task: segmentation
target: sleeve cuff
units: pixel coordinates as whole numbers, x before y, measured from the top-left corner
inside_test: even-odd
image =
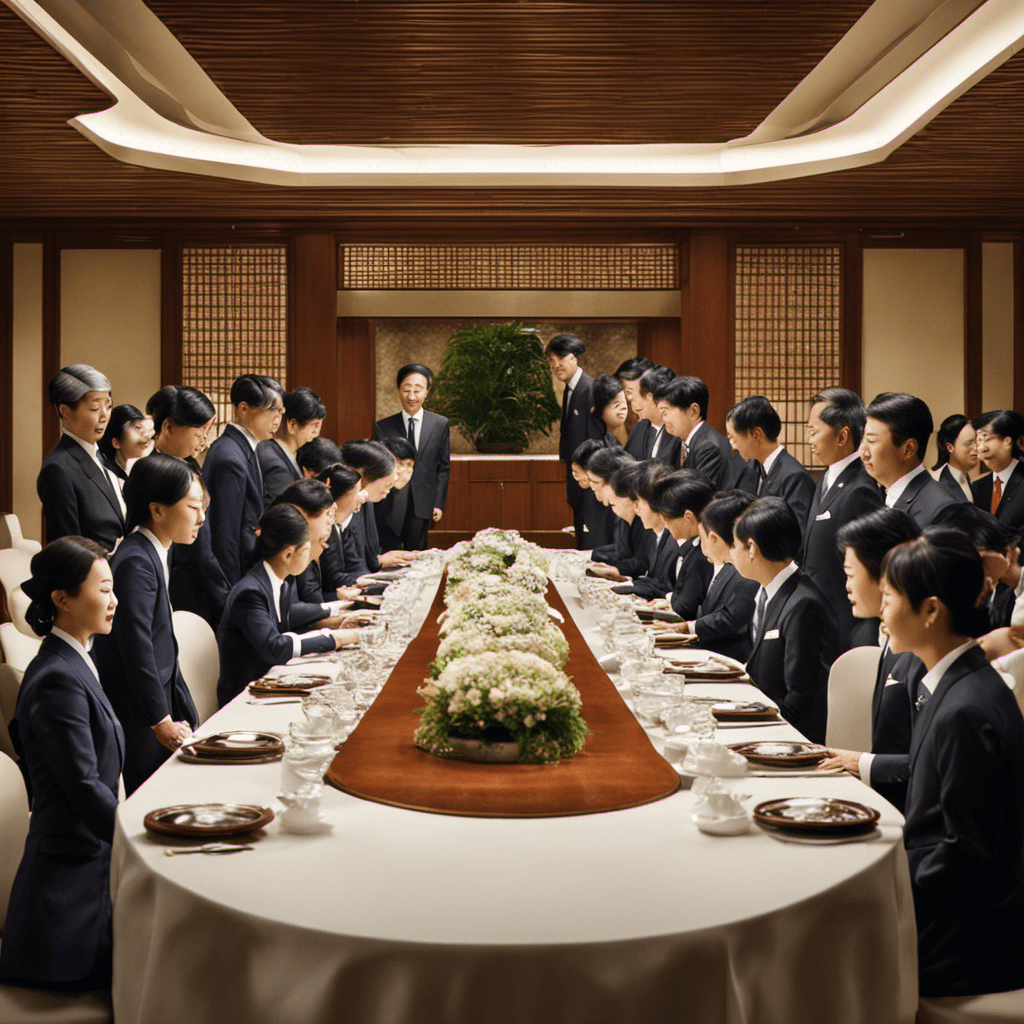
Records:
[[[281,635],[288,637],[292,644],[292,658],[298,658],[301,654],[301,637],[293,632],[287,632]]]
[[[858,766],[862,782],[871,787],[871,765],[875,755],[871,753],[862,753],[859,759]]]

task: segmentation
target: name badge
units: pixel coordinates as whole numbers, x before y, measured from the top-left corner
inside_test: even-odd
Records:
[[[903,685],[903,680],[894,677],[890,675],[886,680],[884,686],[887,687],[895,685]]]
[[[573,412],[574,416],[578,416],[579,415],[579,411],[578,409],[574,409]]]
[[[831,516],[830,510],[826,510],[826,511],[820,514],[815,517],[815,521],[830,520]]]
[[[773,629],[769,630],[764,634],[764,640],[778,639],[780,634],[778,627]]]

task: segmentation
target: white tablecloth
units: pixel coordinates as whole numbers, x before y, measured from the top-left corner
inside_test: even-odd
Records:
[[[174,758],[120,808],[113,848],[114,1006],[117,1024],[192,1024],[338,1022],[357,1024],[567,1024],[701,1022],[872,1024],[913,1021],[917,1002],[914,917],[898,812],[852,777],[737,780],[733,787],[761,799],[798,794],[846,796],[882,810],[883,839],[820,848],[780,842],[756,830],[731,839],[704,835],[691,823],[691,792],[620,812],[562,818],[503,820],[432,815],[371,803],[325,787],[324,809],[334,831],[316,837],[289,836],[272,823],[254,851],[225,856],[170,857],[141,827],[144,813],[159,806],[201,799],[274,805],[281,765],[234,767],[188,765]],[[243,693],[202,728],[259,727],[282,730],[302,713],[297,705],[251,706]],[[723,731],[724,742],[797,735],[787,726]],[[572,588],[559,585],[567,604],[594,646],[593,624]],[[743,684],[708,684],[697,691],[750,696]]]

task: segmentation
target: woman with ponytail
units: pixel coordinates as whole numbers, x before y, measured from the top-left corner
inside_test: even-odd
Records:
[[[218,683],[218,702],[222,707],[244,690],[248,684],[264,675],[271,666],[281,664],[301,655],[329,652],[356,641],[357,629],[319,629],[300,634],[288,630],[291,608],[296,599],[294,577],[305,571],[311,556],[310,533],[306,520],[298,509],[289,504],[272,505],[263,513],[256,530],[256,564],[231,590],[218,632],[220,656],[220,677]]]
[[[124,773],[126,792],[130,795],[187,739],[198,724],[197,712],[178,666],[178,650],[173,631],[169,585],[171,544],[186,546],[194,543],[204,519],[202,486],[196,473],[184,460],[157,453],[136,463],[125,486],[127,536],[111,560],[115,590],[122,607],[111,634],[96,641],[96,660],[102,683],[124,729],[126,741]]]
[[[977,604],[986,579],[982,558],[959,530],[937,526],[889,551],[882,564],[881,618],[893,653],[914,652],[927,669],[910,696],[913,717],[904,834],[913,890],[918,936],[921,996],[963,996],[1024,988],[1024,727],[1021,712],[1012,693],[973,638],[988,627],[986,611]]]
[[[34,800],[25,850],[12,888],[0,951],[0,981],[18,985],[80,991],[110,987],[111,953],[110,858],[124,743],[119,723],[103,691],[88,649],[92,636],[109,633],[117,604],[105,549],[81,536],[66,536],[50,543],[31,559],[31,578],[22,585],[32,602],[26,616],[33,629],[44,638],[22,681],[10,732]]]

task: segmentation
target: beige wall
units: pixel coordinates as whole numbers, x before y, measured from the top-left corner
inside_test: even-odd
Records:
[[[1014,291],[1014,246],[1012,242],[983,243],[983,380],[982,403],[983,410],[1013,407],[1013,378],[1014,364],[1013,341]]]
[[[14,429],[12,474],[13,478],[13,511],[18,515],[25,536],[41,540],[40,506],[35,491],[35,481],[43,455],[41,435],[42,409],[42,275],[43,245],[34,243],[13,245],[13,388],[12,401]]]
[[[147,400],[160,386],[160,340],[161,254],[159,250],[113,249],[109,250],[63,250],[61,267],[61,365],[80,362],[95,366],[111,380],[114,404],[129,402],[142,408]]]
[[[964,410],[963,336],[964,330],[964,252],[959,249],[865,249],[864,254],[863,311],[863,396],[868,403],[880,391],[904,391],[918,396],[929,404],[936,426],[948,415]],[[926,457],[929,466],[934,458],[934,435]]]

